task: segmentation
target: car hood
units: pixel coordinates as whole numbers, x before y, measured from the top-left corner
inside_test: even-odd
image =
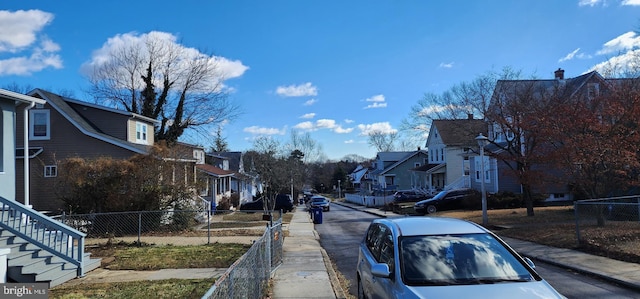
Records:
[[[430,198],[428,199],[422,200],[415,203],[415,205],[423,205],[433,201],[435,201],[438,199],[436,198]]]
[[[566,298],[555,290],[545,281],[534,281],[532,282],[525,282],[503,283],[476,285],[442,286],[408,287],[409,294],[401,294],[403,298],[490,298],[494,299],[505,298],[531,299],[548,298]]]

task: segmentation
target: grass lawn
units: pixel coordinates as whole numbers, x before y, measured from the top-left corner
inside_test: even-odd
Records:
[[[87,248],[87,252],[91,252],[92,256],[102,258],[102,268],[113,270],[135,270],[139,271],[178,268],[228,268],[249,249],[251,245],[241,244],[215,243],[206,245],[190,246],[178,246],[174,245],[158,246],[143,244],[119,242],[120,243],[109,243]],[[83,284],[69,286],[61,285],[50,290],[50,298],[76,299],[81,298],[201,298],[215,281],[210,279],[170,279],[170,280]],[[219,220],[212,222],[211,228],[230,228],[222,230],[212,230],[211,234],[217,236],[261,236],[265,231],[254,228],[258,226],[266,226],[266,222],[262,218],[262,213],[234,213],[220,216]],[[180,235],[194,236],[207,235],[206,231],[192,231],[188,232],[180,232]],[[283,223],[289,223],[293,217],[292,213],[283,214]]]
[[[588,224],[581,224],[581,244],[577,241],[575,217],[573,206],[560,206],[556,207],[534,207],[534,217],[527,216],[525,208],[516,209],[491,210],[487,212],[490,229],[500,236],[510,237],[555,247],[572,249],[629,262],[640,263],[640,223],[632,221],[606,221],[605,226],[597,226],[595,220]],[[435,215],[465,219],[482,224],[482,211],[442,211]]]
[[[84,284],[67,287],[61,286],[51,289],[49,295],[50,298],[70,299],[91,298],[120,299],[123,298],[133,299],[160,298],[200,298],[207,292],[214,282],[210,279],[184,280],[174,279],[169,280],[108,283]]]

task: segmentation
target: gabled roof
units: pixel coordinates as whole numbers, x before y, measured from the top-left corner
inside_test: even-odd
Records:
[[[563,97],[572,97],[582,90],[588,82],[595,80],[607,85],[611,85],[629,79],[607,79],[603,77],[596,71],[592,71],[573,78],[561,79],[544,79],[522,80],[498,80],[495,87],[492,101],[502,96],[510,97],[514,97],[518,94],[525,94],[534,98],[538,98],[545,94],[559,93]]]
[[[414,152],[410,152],[406,151],[408,152],[378,152],[376,161],[377,160],[384,162],[394,162],[399,161],[405,157]]]
[[[210,175],[217,177],[224,177],[233,176],[234,172],[221,169],[221,168],[212,165],[206,164],[200,164],[195,166],[202,171]]]
[[[229,161],[229,169],[236,171],[243,172],[244,170],[240,168],[241,163],[242,159],[242,152],[216,152],[211,154],[213,155],[225,158]]]
[[[430,133],[429,134],[429,139],[431,139],[431,135],[435,132],[439,133],[441,139],[446,146],[477,146],[477,141],[474,139],[481,133],[486,136],[487,136],[488,127],[484,120],[478,119],[456,119],[452,120],[433,120]],[[434,127],[437,131],[432,131]]]
[[[361,179],[362,179],[369,169],[361,165],[358,165],[350,174],[353,183],[360,183]]]
[[[393,169],[402,164],[411,158],[415,156],[421,154],[425,154],[423,155],[428,156],[427,152],[422,150],[417,150],[419,151],[412,152],[400,160],[384,169],[380,174],[383,174],[388,172]]]
[[[149,153],[151,146],[133,143],[103,133],[99,130],[86,119],[76,112],[67,102],[69,99],[41,89],[35,89],[28,94],[31,96],[39,96],[55,109],[84,134],[97,139],[131,151],[136,153],[145,154]],[[97,105],[93,105],[95,108]]]

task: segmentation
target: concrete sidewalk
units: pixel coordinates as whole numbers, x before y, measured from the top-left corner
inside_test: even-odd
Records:
[[[283,263],[276,271],[272,278],[273,292],[273,298],[279,299],[290,298],[346,298],[344,292],[340,286],[329,258],[324,249],[320,246],[319,237],[314,229],[314,225],[308,212],[302,206],[298,206],[288,227],[289,234],[285,239],[283,245]]]
[[[530,242],[511,238],[500,237],[506,242],[515,250],[523,256],[567,269],[583,273],[626,286],[631,289],[640,290],[640,264],[631,263],[589,254],[575,250],[551,247]],[[406,217],[403,215],[399,215],[389,211],[383,211],[377,208],[366,207],[352,203],[340,202],[333,202],[343,206],[358,210],[382,217]]]

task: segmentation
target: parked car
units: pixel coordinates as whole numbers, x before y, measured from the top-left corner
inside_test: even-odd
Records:
[[[426,199],[432,197],[427,194],[426,193],[414,190],[405,190],[403,191],[398,191],[393,195],[394,199],[393,201],[396,203],[407,202],[415,202]]]
[[[309,209],[314,208],[322,208],[324,212],[325,211],[330,211],[330,200],[327,198],[323,196],[315,195],[317,196],[312,196],[310,200],[308,202],[308,207]]]
[[[400,217],[375,219],[369,226],[359,247],[359,256],[357,266],[357,278],[358,298],[565,298],[550,285],[535,271],[533,262],[527,258],[523,258],[492,232],[474,223],[459,219],[443,217]]]
[[[282,210],[284,213],[293,211],[293,203],[289,200],[289,196],[285,194],[279,194],[276,198],[273,210],[278,210],[276,211]],[[257,211],[259,210],[262,211],[264,210],[264,203],[262,197],[260,199],[240,205],[240,210]]]
[[[468,199],[479,198],[479,192],[473,189],[455,189],[453,190],[446,190],[440,192],[433,197],[425,200],[419,201],[414,204],[414,211],[418,214],[422,214],[422,215],[434,213],[438,211],[453,209],[458,209],[462,207],[463,200]]]

